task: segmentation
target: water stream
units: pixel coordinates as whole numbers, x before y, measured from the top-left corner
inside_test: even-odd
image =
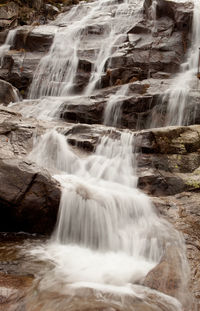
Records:
[[[51,264],[51,269],[41,274],[37,291],[45,294],[38,297],[38,305],[40,299],[44,299],[43,311],[54,310],[63,311],[63,297],[78,297],[76,302],[71,298],[67,300],[69,310],[153,310],[181,310],[180,302],[184,304],[187,299],[186,291],[188,279],[188,268],[185,256],[185,247],[181,235],[159,216],[149,198],[137,188],[137,164],[136,135],[129,131],[118,131],[113,128],[108,135],[100,137],[94,154],[85,156],[76,153],[69,145],[64,134],[58,133],[56,129],[49,131],[38,139],[29,157],[39,165],[46,168],[62,187],[62,194],[56,227],[50,241],[29,251],[33,257]],[[28,107],[22,113],[49,120],[54,120],[65,97],[69,100],[92,95],[105,72],[105,65],[120,46],[120,39],[140,17],[143,1],[135,0],[117,2],[101,0],[88,3],[81,3],[59,17],[53,24],[59,26],[49,53],[42,58],[35,73],[29,96],[37,103],[30,111]],[[180,279],[180,291],[177,295],[179,302],[174,298],[155,292],[163,303],[162,309],[152,304],[150,308],[147,302],[148,290],[142,285],[147,273],[155,267],[169,248],[175,248],[180,257],[181,274]],[[90,79],[87,86],[81,95],[74,95],[74,86],[81,53],[86,48],[92,52],[95,60],[92,67]],[[128,84],[119,88],[117,92],[109,97],[104,116],[104,125],[115,126],[120,122],[120,105],[115,104],[126,95]],[[199,32],[194,34],[195,45],[189,54],[185,74],[189,82],[195,70],[196,47],[199,43]],[[178,119],[169,123],[182,123],[182,106],[174,102],[171,106],[169,116],[176,115]],[[187,79],[180,75],[180,92],[175,95],[171,92],[171,97],[181,98],[187,84],[181,83]],[[126,302],[124,296],[137,298],[125,308]],[[88,297],[88,307],[81,306],[83,296]],[[57,295],[49,298],[48,294],[56,291]],[[81,294],[76,290],[81,288],[86,290]],[[10,46],[11,37],[4,46]],[[56,301],[58,295],[61,302]],[[101,39],[97,37],[101,32]]]
[[[194,0],[194,10],[192,27],[191,42],[191,46],[187,53],[186,61],[182,64],[180,69],[180,73],[174,78],[170,88],[164,95],[163,101],[168,101],[167,109],[167,113],[165,123],[167,125],[187,125],[189,113],[185,110],[192,100],[190,96],[190,90],[198,89],[199,83],[197,76],[198,67],[200,42],[200,3],[198,0]],[[194,107],[191,106],[189,111],[193,110],[195,111]],[[155,126],[157,125],[153,124]]]

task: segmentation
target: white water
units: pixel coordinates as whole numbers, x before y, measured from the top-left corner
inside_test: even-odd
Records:
[[[87,95],[91,94],[104,71],[105,63],[116,50],[115,46],[122,34],[127,32],[129,28],[133,26],[133,23],[137,21],[140,15],[143,2],[138,0],[133,0],[116,3],[112,1],[101,0],[87,4],[86,2],[76,6],[67,14],[61,15],[55,23],[65,27],[60,27],[55,35],[53,43],[49,53],[44,57],[41,60],[35,73],[30,92],[30,98],[39,98],[43,96],[66,96],[72,93],[76,77],[79,60],[79,55],[82,51],[87,50],[93,53],[93,67],[91,77],[85,93]],[[100,35],[97,34],[100,30]]]
[[[116,126],[120,123],[121,109],[121,108],[123,101],[122,101],[127,93],[129,86],[130,85],[126,84],[119,88],[119,89],[115,94],[111,95],[106,104],[106,107],[104,113],[104,124],[107,125],[112,126]],[[118,101],[122,100],[121,101],[121,102]]]
[[[185,109],[189,103],[189,93],[193,88],[197,88],[199,82],[197,78],[198,62],[199,57],[200,39],[200,0],[194,0],[193,20],[192,33],[191,44],[191,48],[189,49],[186,62],[181,65],[181,71],[173,80],[171,88],[166,92],[164,101],[166,97],[168,99],[168,103],[166,125],[185,125],[187,122],[187,115],[185,115]]]
[[[0,68],[2,67],[5,54],[9,51],[14,42],[15,37],[17,30],[17,28],[14,29],[9,31],[4,44],[1,46],[0,47]]]
[[[134,136],[129,132],[117,133],[111,133],[111,137],[103,137],[94,154],[84,158],[78,157],[71,149],[64,136],[54,130],[41,137],[30,155],[30,159],[49,169],[54,176],[61,184],[63,188],[57,224],[50,243],[32,251],[32,254],[38,258],[54,263],[53,274],[48,278],[49,286],[54,282],[64,282],[68,284],[89,282],[93,288],[99,284],[106,286],[110,284],[114,286],[127,286],[127,284],[141,282],[147,273],[158,263],[166,248],[173,245],[182,252],[183,242],[178,233],[167,223],[158,217],[148,197],[137,189],[136,160],[134,150]]]

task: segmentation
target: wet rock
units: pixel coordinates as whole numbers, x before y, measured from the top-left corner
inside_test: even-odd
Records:
[[[192,3],[190,2],[169,1],[163,0],[159,0],[157,1],[156,10],[156,15],[157,19],[161,18],[162,17],[168,17],[172,19],[175,23],[175,27],[180,30],[187,29],[191,28],[192,16]],[[150,0],[145,0],[144,3],[143,8],[144,6],[144,12],[148,18],[150,18],[152,2],[154,1]]]
[[[2,311],[6,310],[7,311],[12,311],[25,310],[25,303],[26,305],[25,299],[32,285],[33,281],[33,277],[30,276],[8,275],[1,273],[0,274],[0,285],[1,289],[0,300],[0,310]]]
[[[183,288],[183,273],[182,269],[183,265],[182,261],[183,259],[176,248],[168,247],[165,252],[159,264],[152,270],[147,274],[143,283],[146,286],[157,290],[166,294],[177,298],[181,300],[181,296],[186,294],[186,288]]]
[[[134,285],[129,287],[126,292],[126,288],[123,293],[107,289],[107,290],[85,286],[81,286],[72,287],[68,286],[63,289],[64,288],[59,284],[55,287],[50,286],[42,291],[38,285],[36,293],[29,301],[32,305],[37,306],[38,311],[46,310],[47,306],[50,311],[57,309],[59,311],[63,311],[66,305],[73,311],[79,310],[82,311],[86,310],[90,311],[94,310],[109,311],[122,311],[126,310],[133,311],[172,311],[179,310],[180,306],[177,300],[173,298],[155,291],[141,286]]]
[[[0,81],[0,103],[5,104],[3,105],[8,105],[9,103],[19,101],[20,97],[18,90],[15,88],[9,83],[5,81],[1,80]]]
[[[193,293],[196,300],[197,307],[190,308],[193,310],[200,310],[200,297],[199,293],[200,275],[200,268],[199,264],[200,256],[200,245],[199,241],[200,237],[200,216],[199,209],[200,193],[199,191],[195,192],[185,192],[178,194],[174,196],[162,197],[158,198],[154,197],[152,199],[155,205],[162,215],[175,226],[175,228],[183,233],[186,242],[187,252],[187,256],[190,264],[191,274],[190,288]]]
[[[20,92],[23,97],[27,96],[29,86],[31,84],[34,72],[42,56],[41,53],[29,53],[22,49],[23,50],[17,51],[10,51],[5,55],[2,68],[0,68],[0,78],[1,78],[9,82],[17,88]]]
[[[57,28],[52,26],[52,27],[45,26],[35,27],[39,25],[35,25],[31,26],[28,26],[20,28],[17,32],[14,41],[12,48],[12,49],[17,50],[24,49],[25,52],[35,52],[33,51],[42,52],[48,52],[49,49],[52,43],[54,35],[54,32]]]
[[[57,7],[50,4],[45,4],[45,10],[47,13],[48,14],[52,15],[51,16],[55,15],[59,13],[59,9]]]
[[[77,122],[82,123],[95,124],[102,123],[103,116],[104,104],[101,100],[96,102],[93,99],[85,98],[85,101],[82,97],[80,100],[80,104],[76,101],[72,104],[71,102],[67,103],[67,102],[63,103],[62,111],[61,114],[61,118],[62,118],[70,122],[74,122],[75,123]]]
[[[6,231],[19,231],[43,233],[50,233],[54,227],[58,210],[60,197],[60,189],[58,183],[50,177],[47,171],[43,170],[29,162],[22,161],[14,159],[0,160],[0,178],[2,187],[0,191],[1,213],[1,230]],[[41,224],[41,219],[43,220]]]

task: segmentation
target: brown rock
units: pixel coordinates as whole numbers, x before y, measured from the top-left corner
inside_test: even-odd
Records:
[[[5,81],[1,80],[0,81],[0,104],[8,105],[9,103],[19,101],[20,98],[19,91],[9,83]]]
[[[31,287],[33,282],[33,277],[29,276],[9,275],[5,275],[7,274],[0,273],[0,285],[1,289],[0,296],[0,311],[12,311],[25,310],[25,299],[27,295],[27,294]]]
[[[59,185],[56,181],[52,179],[48,172],[43,170],[32,164],[27,162],[14,159],[8,160],[0,160],[0,177],[1,187],[0,191],[1,213],[1,230],[6,231],[20,231],[44,233],[49,233],[52,231],[55,224],[61,194]],[[41,224],[41,219],[43,220]]]

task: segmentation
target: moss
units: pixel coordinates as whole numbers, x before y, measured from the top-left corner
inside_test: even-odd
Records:
[[[187,185],[195,189],[199,189],[200,187],[200,181],[193,180],[189,180],[186,182],[186,186]]]

